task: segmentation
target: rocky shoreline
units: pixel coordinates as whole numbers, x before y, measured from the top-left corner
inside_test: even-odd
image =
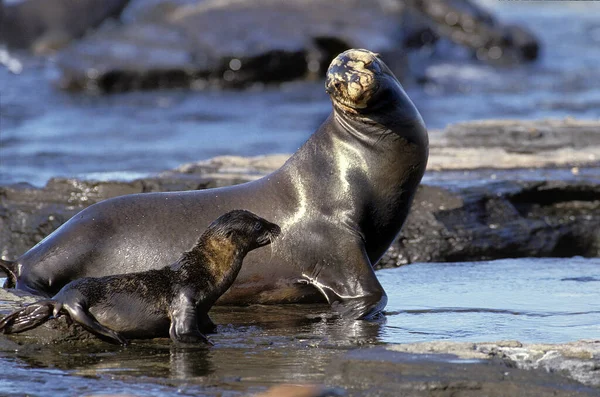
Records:
[[[461,123],[431,133],[428,170],[414,201],[411,212],[399,237],[377,266],[383,268],[424,261],[467,261],[514,257],[571,256],[600,257],[600,122],[568,120],[560,121],[490,121]],[[7,259],[13,259],[34,245],[80,210],[101,200],[125,194],[152,192],[202,189],[242,183],[265,175],[283,164],[289,155],[273,155],[254,158],[222,157],[185,165],[158,175],[131,181],[89,181],[59,178],[51,179],[43,189],[21,184],[0,187],[0,255]]]

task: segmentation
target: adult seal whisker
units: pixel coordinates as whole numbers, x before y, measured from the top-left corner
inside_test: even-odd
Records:
[[[341,54],[333,60],[328,70],[325,85],[333,104],[333,112],[305,143],[281,168],[258,180],[240,185],[199,191],[141,194],[118,197],[95,204],[80,212],[40,243],[12,262],[0,262],[16,286],[49,297],[71,280],[87,276],[100,276],[145,270],[173,261],[213,219],[223,212],[237,208],[245,208],[280,225],[283,232],[269,260],[269,250],[263,248],[251,252],[232,287],[220,298],[217,304],[283,303],[328,301],[343,315],[352,318],[366,318],[382,310],[386,304],[387,297],[372,268],[397,236],[406,218],[415,192],[424,172],[428,156],[428,137],[422,118],[394,75],[377,55],[367,50],[353,49]],[[311,278],[311,270],[317,263],[321,267],[317,279]]]

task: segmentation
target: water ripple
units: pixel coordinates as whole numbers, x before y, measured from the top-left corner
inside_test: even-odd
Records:
[[[481,308],[448,307],[447,307],[442,308],[420,309],[414,309],[394,311],[385,311],[385,315],[390,316],[405,314],[415,315],[428,314],[451,313],[486,313],[507,315],[531,317],[540,317],[571,316],[587,315],[596,314],[600,314],[600,310],[596,311],[574,312],[559,311],[555,312],[528,312],[503,309]]]

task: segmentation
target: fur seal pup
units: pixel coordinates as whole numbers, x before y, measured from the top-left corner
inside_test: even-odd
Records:
[[[49,297],[75,278],[141,271],[174,261],[181,252],[193,244],[192,238],[221,213],[236,208],[245,208],[281,226],[283,233],[273,250],[259,249],[250,253],[233,285],[216,304],[266,304],[296,302],[330,302],[344,317],[357,318],[369,317],[384,308],[387,297],[372,268],[388,248],[402,227],[428,159],[428,137],[422,118],[396,78],[384,63],[371,51],[351,49],[341,54],[333,60],[327,72],[326,87],[333,104],[333,111],[313,135],[281,168],[258,180],[234,186],[196,191],[128,195],[105,200],[83,210],[14,262],[0,261],[9,274],[10,282],[23,289]]]
[[[0,333],[18,333],[38,326],[53,317],[66,313],[90,332],[122,344],[127,344],[126,338],[148,338],[168,336],[176,343],[210,343],[201,330],[214,327],[207,313],[219,297],[230,287],[242,266],[242,261],[249,251],[269,244],[281,232],[278,226],[244,210],[234,210],[223,215],[213,222],[202,235],[192,249],[182,254],[176,262],[161,269],[142,272],[93,278],[88,277],[73,281],[65,286],[51,299],[32,304],[9,315],[0,321]]]

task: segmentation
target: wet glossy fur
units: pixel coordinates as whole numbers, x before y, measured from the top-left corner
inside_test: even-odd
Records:
[[[178,343],[209,342],[201,331],[210,331],[213,326],[207,313],[214,303],[232,284],[240,269],[245,255],[253,249],[269,244],[273,238],[279,234],[279,227],[247,211],[237,211],[227,213],[215,221],[200,238],[195,246],[184,254],[172,265],[157,270],[96,278],[84,278],[69,283],[52,299],[35,303],[8,316],[0,322],[0,331],[7,333],[21,332],[39,325],[56,315],[65,313],[92,332],[124,344],[127,338],[147,338],[169,336]]]

